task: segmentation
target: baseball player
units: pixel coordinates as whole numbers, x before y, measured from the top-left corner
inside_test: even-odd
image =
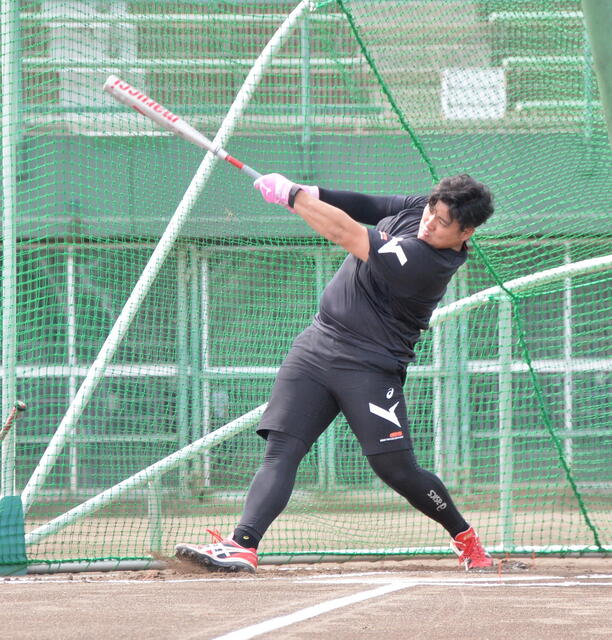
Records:
[[[407,365],[415,359],[414,348],[454,274],[468,257],[468,242],[474,231],[494,212],[490,189],[466,174],[442,179],[428,195],[383,197],[296,184],[279,174],[267,174],[253,183],[267,202],[281,205],[296,213],[317,233],[344,248],[349,254],[323,292],[319,309],[311,325],[296,338],[278,373],[268,404],[257,432],[267,440],[264,461],[250,484],[242,516],[230,538],[209,530],[216,540],[211,544],[180,543],[176,547],[176,555],[217,571],[257,570],[257,548],[268,528],[289,502],[299,464],[312,445],[340,412],[344,414],[374,472],[415,508],[444,527],[450,536],[450,543],[466,570],[490,568],[493,563],[472,526],[460,514],[442,480],[418,464],[413,449],[403,389]]]

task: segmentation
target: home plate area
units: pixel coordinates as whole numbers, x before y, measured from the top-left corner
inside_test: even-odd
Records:
[[[89,638],[132,637],[223,640],[315,638],[332,637],[336,640],[421,638],[425,640],[444,640],[452,638],[529,640],[561,636],[565,640],[612,637],[610,606],[612,599],[612,560],[608,557],[592,558],[566,558],[508,559],[500,571],[474,574],[455,569],[449,558],[311,565],[263,566],[256,575],[208,573],[176,567],[152,571],[41,575],[4,578],[0,583],[4,603],[3,622],[11,631],[11,638],[59,637],[81,639],[85,627]]]

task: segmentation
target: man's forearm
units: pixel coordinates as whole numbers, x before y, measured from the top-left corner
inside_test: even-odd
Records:
[[[344,211],[353,219],[363,224],[376,225],[381,219],[397,213],[404,207],[405,196],[375,196],[351,191],[339,190],[333,190],[319,187],[319,199]]]
[[[363,260],[367,260],[369,251],[369,238],[366,228],[352,218],[342,210],[332,205],[312,197],[306,192],[302,190],[297,193],[293,206],[294,211],[316,232],[332,242],[341,246],[354,255]]]
[[[284,206],[294,211],[305,220],[308,225],[319,234],[344,248],[357,257],[365,261],[368,259],[370,242],[367,229],[341,209],[312,196],[307,187],[303,187],[289,180],[281,174],[272,173],[261,176],[255,180],[254,186],[267,202]]]

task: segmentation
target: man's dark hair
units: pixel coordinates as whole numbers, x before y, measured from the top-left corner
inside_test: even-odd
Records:
[[[484,184],[474,179],[467,174],[460,174],[455,176],[444,178],[434,187],[429,197],[428,204],[432,207],[440,200],[449,207],[450,214],[453,219],[457,220],[462,230],[471,227],[476,227],[482,224],[490,217],[494,210],[492,194]]]

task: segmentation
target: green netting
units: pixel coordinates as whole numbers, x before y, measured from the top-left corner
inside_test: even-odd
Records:
[[[29,403],[2,447],[2,495],[23,494],[29,563],[145,558],[171,552],[177,540],[204,540],[206,526],[229,532],[239,516],[247,486],[262,457],[263,443],[241,418],[267,401],[276,370],[296,334],[310,323],[323,287],[343,258],[343,252],[314,236],[300,219],[260,201],[248,178],[224,163],[214,167],[162,262],[152,263],[153,251],[202,161],[202,150],[166,133],[101,90],[107,76],[116,73],[213,138],[265,45],[297,5],[285,1],[23,0],[2,2],[3,306],[3,417],[17,397]],[[612,162],[580,2],[573,0],[393,1],[346,0],[301,4],[302,14],[243,107],[226,149],[261,173],[279,171],[299,182],[377,193],[426,193],[438,177],[467,171],[492,187],[498,205],[494,217],[478,232],[468,261],[448,289],[445,306],[493,287],[492,293],[437,319],[423,337],[405,387],[416,451],[421,464],[439,473],[487,545],[495,551],[558,552],[612,549],[612,467],[610,285]],[[382,485],[370,470],[343,418],[337,419],[304,460],[290,506],[264,539],[263,554],[288,557],[447,552],[447,534]],[[92,367],[144,272],[157,271],[149,289],[134,306],[133,320],[92,382]],[[237,433],[162,469],[137,476],[133,484],[116,485],[230,422]],[[50,458],[48,446],[58,427],[66,435]],[[73,417],[84,384],[91,392]]]

